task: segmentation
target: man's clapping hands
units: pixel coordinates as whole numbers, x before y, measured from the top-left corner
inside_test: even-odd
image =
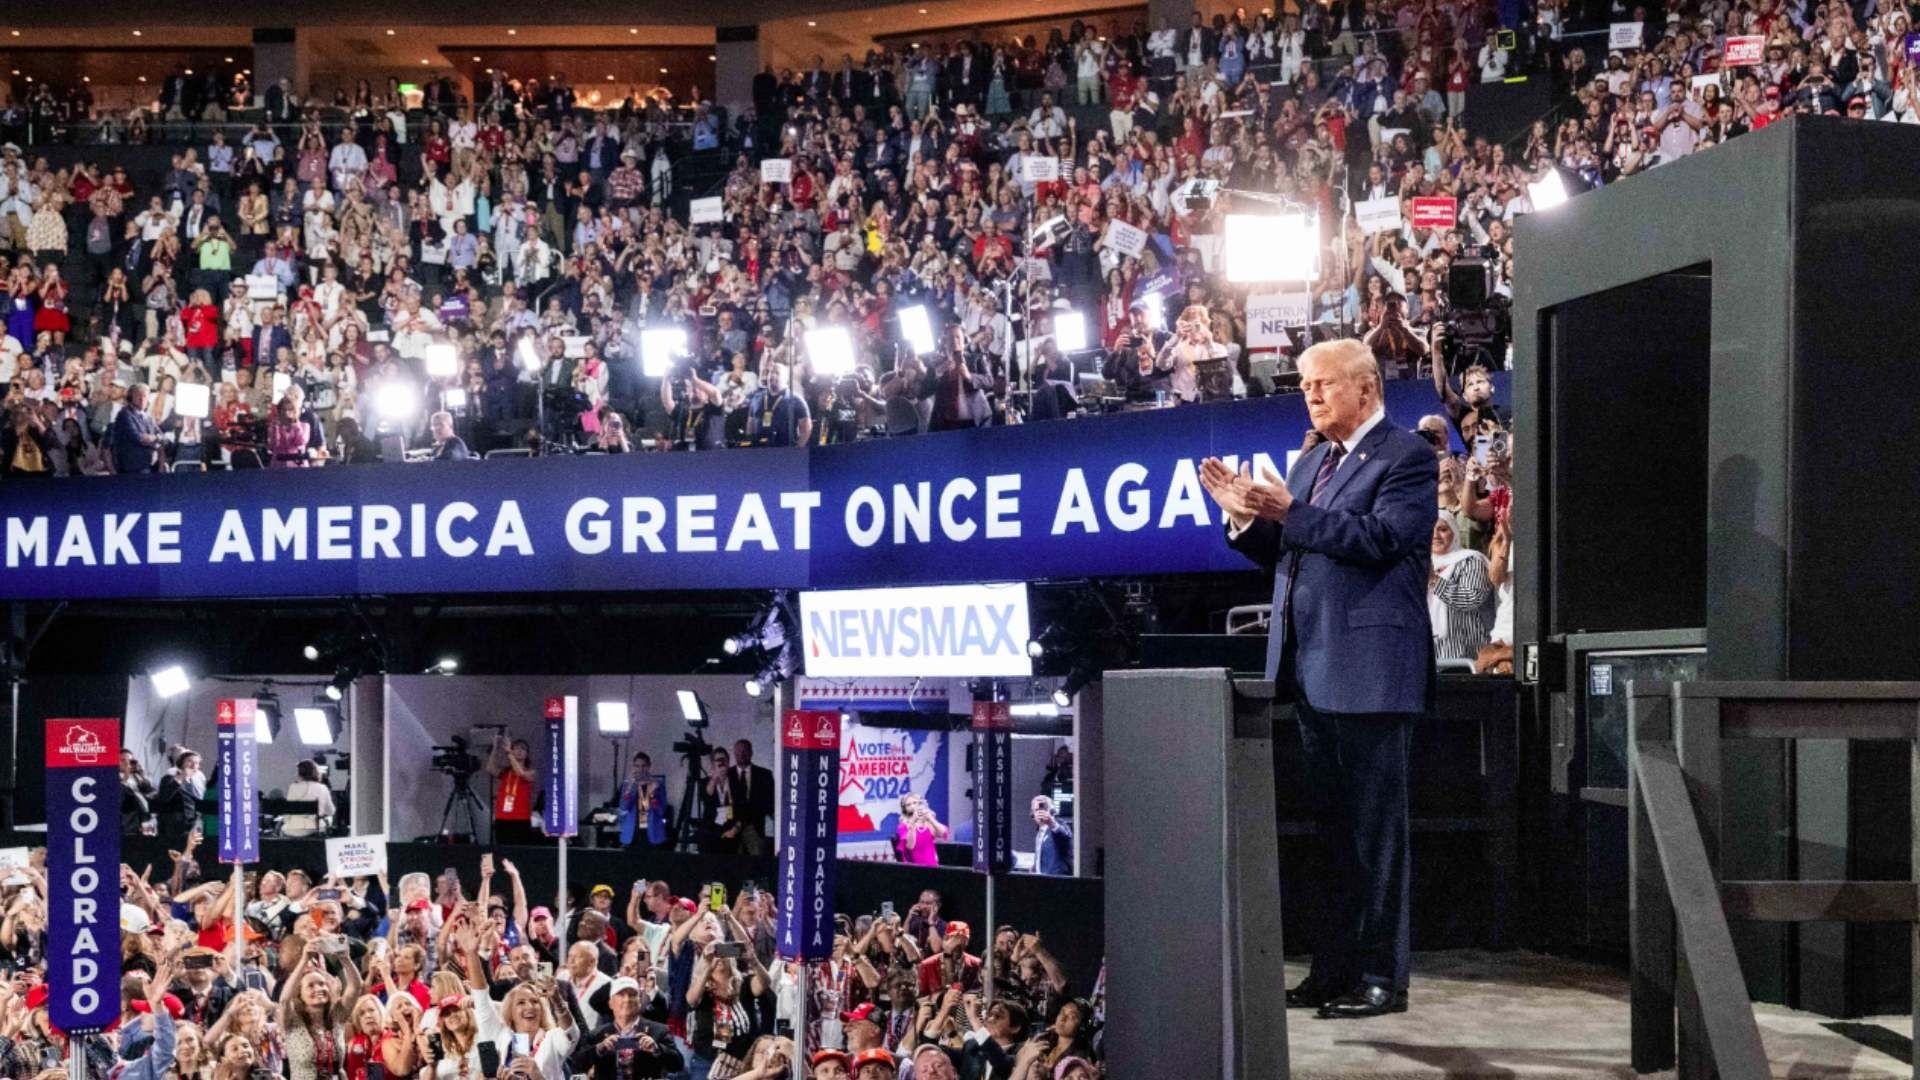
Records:
[[[1279,522],[1284,520],[1293,502],[1293,497],[1283,481],[1269,469],[1263,468],[1259,480],[1253,477],[1250,465],[1242,463],[1237,471],[1218,458],[1207,458],[1200,464],[1200,479],[1212,499],[1234,523],[1242,524],[1256,518]]]

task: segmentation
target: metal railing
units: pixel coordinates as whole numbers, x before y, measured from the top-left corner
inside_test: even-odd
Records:
[[[1906,881],[1727,881],[1718,876],[1724,817],[1723,743],[1730,739],[1899,740],[1909,742],[1920,766],[1920,682],[1696,682],[1629,687],[1629,812],[1631,1064],[1638,1074],[1677,1068],[1678,1080],[1763,1080],[1771,1075],[1727,918],[1772,922],[1909,922],[1920,935],[1920,882]],[[1920,773],[1916,767],[1910,780],[1916,823],[1920,823]],[[1920,868],[1920,827],[1913,831],[1914,867]]]

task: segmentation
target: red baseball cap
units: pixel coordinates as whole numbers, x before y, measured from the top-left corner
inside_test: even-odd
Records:
[[[869,1002],[860,1005],[848,1012],[842,1014],[843,1023],[852,1023],[868,1021],[874,1010],[874,1005]]]
[[[880,1063],[890,1068],[896,1067],[896,1062],[891,1053],[882,1048],[875,1047],[862,1051],[852,1059],[851,1067],[856,1071],[862,1066],[868,1063]]]
[[[431,902],[425,899],[417,899],[407,904],[406,911],[409,913],[419,911],[429,911],[432,906]]]
[[[851,1068],[851,1059],[845,1052],[837,1050],[827,1049],[817,1051],[810,1060],[810,1064],[816,1067],[828,1061],[837,1061],[844,1067]]]

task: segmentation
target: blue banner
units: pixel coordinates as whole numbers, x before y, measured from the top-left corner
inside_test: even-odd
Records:
[[[782,719],[782,820],[780,830],[778,881],[779,922],[778,951],[781,958],[810,961],[831,959],[835,932],[835,865],[837,858],[837,786],[839,774],[840,713],[832,710],[789,710]]]
[[[227,864],[259,861],[260,826],[257,757],[257,715],[255,699],[221,699],[216,706],[216,725],[219,775],[219,859]]]
[[[46,724],[47,877],[50,891],[47,936],[49,1018],[55,1027],[72,1035],[103,1031],[119,1018],[121,1002],[119,781],[120,723],[118,719],[53,719]]]
[[[974,701],[972,712],[972,727],[975,747],[974,805],[973,867],[976,872],[997,874],[1011,871],[1013,864],[1013,821],[1011,804],[1012,770],[1012,728],[1010,704],[1006,702]]]
[[[548,837],[573,837],[578,835],[578,697],[547,697],[544,710],[546,737],[544,764],[547,800],[543,818],[543,832]]]
[[[165,598],[878,586],[1243,570],[1246,562],[1218,541],[1219,517],[1197,481],[1197,463],[1208,455],[1250,461],[1283,474],[1308,425],[1302,397],[1291,396],[815,448],[621,456],[95,479],[0,489],[0,599]],[[1389,414],[1404,427],[1441,408],[1430,383],[1393,382],[1385,390]]]

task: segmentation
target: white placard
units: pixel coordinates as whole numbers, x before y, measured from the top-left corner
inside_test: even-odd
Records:
[[[1246,317],[1248,349],[1276,349],[1291,347],[1291,340],[1287,333],[1288,328],[1307,326],[1311,316],[1311,291],[1303,289],[1296,292],[1275,293],[1251,296],[1247,299]]]
[[[1023,158],[1023,167],[1024,179],[1029,183],[1043,183],[1059,181],[1060,176],[1060,160],[1056,157],[1029,155]]]
[[[25,847],[13,847],[9,848],[0,848],[0,871],[26,868],[29,864],[30,849]]]
[[[1035,282],[1050,282],[1052,279],[1051,264],[1049,260],[1043,257],[1034,257],[1025,260],[1026,268],[1031,279]]]
[[[1225,238],[1219,234],[1200,234],[1189,237],[1189,247],[1200,256],[1203,270],[1208,273],[1219,273],[1221,268],[1220,258]]]
[[[356,877],[368,877],[386,873],[387,867],[387,837],[384,833],[364,836],[327,838],[325,842],[328,874],[344,881]]]
[[[723,198],[718,196],[689,200],[689,219],[691,224],[719,223],[723,218]]]
[[[1390,146],[1396,136],[1410,135],[1410,129],[1398,128],[1381,128],[1380,146]]]
[[[1363,232],[1368,235],[1387,230],[1398,229],[1401,225],[1400,203],[1397,197],[1388,196],[1377,199],[1354,202],[1356,219]]]
[[[762,181],[768,183],[791,183],[791,160],[784,158],[770,158],[760,161],[760,172]]]
[[[373,329],[368,332],[366,336],[369,343],[382,343],[391,341],[391,335],[389,331],[385,329]]]
[[[1110,248],[1127,257],[1138,257],[1143,251],[1148,239],[1147,233],[1139,228],[1118,220],[1112,220],[1109,224],[1099,245],[1104,248]]]
[[[1720,82],[1720,75],[1716,73],[1705,74],[1693,76],[1690,81],[1690,88],[1697,91],[1707,86],[1716,85]]]
[[[564,357],[572,359],[584,357],[585,353],[585,346],[591,337],[584,335],[564,335],[562,339],[564,346]]]
[[[1636,49],[1641,47],[1643,38],[1644,24],[1639,22],[1616,22],[1609,25],[1609,49]]]
[[[279,281],[272,273],[261,275],[247,275],[246,281],[249,300],[273,300],[279,297]]]
[[[1033,663],[1026,650],[1029,633],[1028,589],[1024,583],[801,592],[800,607],[806,675],[814,677],[1030,677]]]

